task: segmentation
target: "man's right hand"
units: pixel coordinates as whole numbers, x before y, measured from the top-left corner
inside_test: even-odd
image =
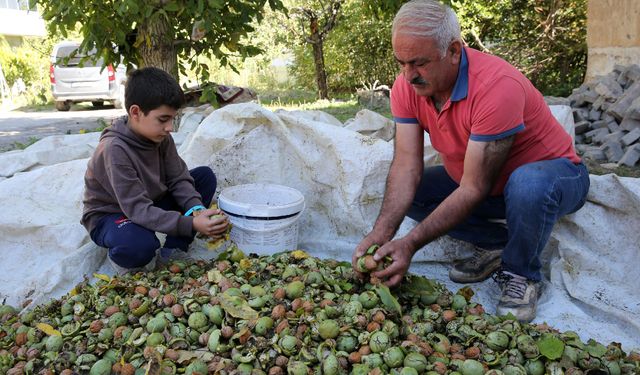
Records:
[[[373,245],[377,245],[381,246],[388,242],[388,238],[382,235],[375,232],[371,232],[362,240],[356,248],[352,255],[352,263],[353,269],[356,274],[359,278],[364,278],[363,274],[357,271],[357,261],[361,256],[365,255],[366,251]]]
[[[197,215],[194,215],[193,224],[194,230],[212,239],[217,239],[221,237],[229,224],[227,216],[219,209],[205,209],[197,212]]]

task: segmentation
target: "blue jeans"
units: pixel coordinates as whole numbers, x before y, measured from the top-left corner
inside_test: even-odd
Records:
[[[504,249],[502,256],[502,266],[504,270],[526,277],[531,280],[540,281],[542,277],[540,255],[547,243],[554,225],[563,216],[576,211],[584,205],[590,184],[588,171],[583,163],[575,164],[564,158],[528,163],[519,167],[509,177],[502,196],[491,196],[485,199],[466,220],[455,227],[448,233],[451,237],[471,243],[479,248],[490,249]],[[460,185],[451,179],[441,165],[425,169],[422,179],[415,196],[414,201],[407,215],[416,221],[422,221],[447,197]]]
[[[132,222],[122,213],[104,215],[90,234],[92,240],[99,246],[108,248],[108,256],[118,265],[125,268],[135,268],[144,266],[152,260],[160,244],[155,232]],[[189,171],[194,181],[196,191],[201,195],[204,206],[209,208],[216,188],[217,182],[215,174],[209,167],[198,167]],[[178,248],[186,251],[195,236],[195,232],[192,236],[167,236],[164,246],[168,248]],[[153,205],[169,211],[176,211],[180,212],[182,208],[178,206],[171,194],[167,194]]]

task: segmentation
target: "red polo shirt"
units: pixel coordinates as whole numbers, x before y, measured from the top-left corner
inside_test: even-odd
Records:
[[[552,114],[541,94],[522,73],[502,59],[465,47],[462,52],[458,75],[451,97],[438,114],[430,97],[418,96],[412,87],[402,75],[398,76],[391,91],[391,110],[397,126],[408,123],[418,124],[429,134],[432,145],[440,154],[445,168],[452,179],[460,183],[463,172],[465,152],[469,141],[492,141],[516,134],[508,159],[491,193],[496,196],[501,194],[509,176],[515,169],[524,164],[542,160],[549,160],[564,157],[575,163],[581,162],[576,154],[571,136],[565,131]]]

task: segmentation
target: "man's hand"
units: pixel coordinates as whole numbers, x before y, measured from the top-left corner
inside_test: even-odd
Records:
[[[356,248],[352,255],[352,266],[355,273],[360,279],[364,279],[365,275],[357,271],[357,263],[358,259],[365,254],[367,250],[373,245],[377,245],[381,246],[387,242],[388,238],[376,232],[371,232],[362,240]]]
[[[228,225],[228,217],[219,209],[207,209],[196,212],[198,214],[194,214],[193,227],[196,231],[212,239],[216,239],[221,238]]]
[[[392,287],[399,285],[410,266],[411,260],[416,250],[404,239],[393,240],[378,249],[374,255],[374,260],[381,262],[387,256],[391,257],[392,261],[388,267],[380,271],[372,273],[371,275],[384,281],[387,286]]]

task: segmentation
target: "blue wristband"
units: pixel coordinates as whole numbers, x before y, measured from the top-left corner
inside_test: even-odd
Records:
[[[196,205],[187,211],[184,215],[185,216],[191,216],[195,211],[204,210],[205,208],[204,206],[200,205]]]

